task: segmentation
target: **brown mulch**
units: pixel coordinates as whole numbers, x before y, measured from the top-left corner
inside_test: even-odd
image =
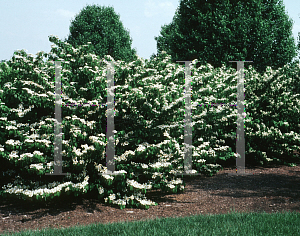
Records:
[[[79,198],[62,199],[62,200],[43,207],[30,203],[31,204],[9,200],[5,200],[0,203],[0,234],[7,232],[16,232],[31,229],[71,227],[74,226],[100,223],[105,224],[113,222],[130,221],[137,221],[149,219],[171,217],[181,217],[202,214],[225,214],[233,210],[240,212],[263,212],[272,213],[286,211],[296,212],[300,213],[300,166],[290,167],[281,165],[268,168],[256,167],[246,168],[245,172],[252,175],[240,176],[231,176],[226,174],[236,172],[234,167],[225,168],[212,177],[200,176],[192,177],[186,176],[183,178],[186,183],[185,192],[180,194],[163,194],[158,190],[154,190],[147,192],[147,198],[160,204],[156,206],[151,206],[148,210],[128,208],[122,210],[116,207],[112,207],[101,203],[97,199]]]

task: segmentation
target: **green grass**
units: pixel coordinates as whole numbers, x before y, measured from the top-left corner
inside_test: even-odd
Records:
[[[156,235],[162,236],[167,235],[199,235],[203,236],[210,235],[235,235],[245,235],[249,236],[254,235],[272,236],[279,235],[300,235],[300,213],[293,212],[275,213],[269,214],[264,212],[260,213],[239,213],[234,211],[230,213],[222,215],[201,215],[179,218],[164,218],[152,220],[129,222],[102,224],[92,224],[88,226],[80,226],[63,229],[44,229],[41,231],[26,231],[19,233],[3,234],[6,235],[52,235],[58,236],[63,235],[77,236],[92,235],[133,235],[137,236]]]

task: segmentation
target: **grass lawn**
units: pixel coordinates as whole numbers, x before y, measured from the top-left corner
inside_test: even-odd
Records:
[[[223,215],[201,215],[179,218],[165,218],[152,220],[121,223],[101,224],[94,224],[83,227],[75,227],[64,229],[50,229],[39,231],[25,231],[21,233],[9,234],[3,234],[6,235],[53,235],[57,236],[62,235],[78,236],[87,235],[139,235],[143,236],[148,235],[160,235],[158,236],[170,235],[245,235],[249,236],[254,235],[272,236],[279,235],[300,235],[300,214],[292,212],[278,213],[269,214],[265,213],[239,213],[232,211],[233,212]]]

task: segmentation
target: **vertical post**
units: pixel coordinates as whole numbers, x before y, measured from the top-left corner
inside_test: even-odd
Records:
[[[62,134],[61,119],[62,121],[61,112],[61,107],[62,103],[61,96],[61,62],[56,60],[55,65],[55,92],[56,96],[55,109],[55,121],[54,128],[55,132],[54,151],[54,173],[47,173],[44,175],[72,175],[69,173],[62,173]],[[114,81],[113,74],[114,76],[113,62],[108,65],[107,78],[107,89],[108,93],[107,98],[107,142],[108,142],[106,150],[106,164],[108,168],[107,174],[114,175],[120,175],[123,173],[114,173],[115,169],[114,160],[115,151],[114,142],[114,136],[113,132],[114,128]]]
[[[190,65],[191,61],[176,61],[179,62],[185,62],[185,119],[184,140],[185,147],[184,166],[184,172],[175,175],[202,175],[199,173],[192,173],[192,152],[193,154],[192,145],[192,138],[191,107],[191,74]]]
[[[61,114],[61,73],[60,75],[61,69],[61,61],[55,61],[55,118],[54,131],[55,135],[54,140],[54,173],[47,173],[44,175],[70,175],[70,173],[62,173],[62,130],[61,125],[62,121]]]
[[[107,131],[107,137],[106,158],[106,163],[107,169],[108,167],[107,173],[111,175],[116,175],[119,173],[114,173],[115,171],[115,165],[114,161],[115,151],[115,143],[113,129],[114,131],[114,73],[113,62],[110,62],[107,66]]]
[[[107,139],[106,156],[106,166],[108,170],[107,170],[106,174],[113,175],[122,175],[122,173],[115,173],[115,165],[114,160],[115,152],[114,131],[114,67],[113,62],[110,62],[107,66],[107,126],[106,135]],[[98,173],[98,175],[103,175],[99,173]]]
[[[237,169],[235,174],[244,175],[249,175],[245,173],[245,149],[244,126],[244,115],[243,111],[245,111],[244,100],[244,77],[243,75],[244,61],[231,61],[229,62],[237,62],[237,69],[240,73],[238,78],[237,89],[237,106],[238,110],[237,121],[237,131],[236,152],[238,156],[236,160]],[[186,80],[185,87],[185,112],[186,110],[185,117],[185,134],[184,139],[185,147],[184,168],[184,172],[176,175],[201,175],[197,173],[192,173],[192,162],[191,158],[192,138],[191,115],[191,89],[190,85],[191,81],[190,61],[176,61],[179,62],[185,62],[185,76]],[[252,61],[245,61],[246,62],[254,62]],[[229,175],[233,175],[230,172]]]
[[[185,113],[185,122],[184,139],[185,147],[184,168],[184,173],[189,174],[187,173],[191,173],[192,169],[192,152],[193,154],[192,145],[192,133],[191,112],[191,77],[190,62],[185,62]]]
[[[239,73],[237,87],[237,108],[238,112],[237,117],[237,129],[236,133],[237,137],[236,142],[236,152],[237,156],[236,161],[236,173],[229,173],[229,175],[250,175],[250,173],[245,173],[245,147],[244,126],[245,111],[244,98],[245,97],[244,90],[244,72],[243,74],[244,66],[244,61],[230,61],[228,62],[237,62],[237,70]],[[245,61],[246,62],[254,62],[252,61]]]
[[[112,62],[108,65],[107,76],[107,118],[107,142],[108,142],[106,150],[106,162],[108,170],[107,173],[113,175],[122,174],[120,173],[115,173],[114,157],[115,153],[114,144],[114,136],[113,132],[114,128],[114,89],[111,87],[114,86],[114,71]],[[243,92],[244,84],[243,75],[244,61],[229,61],[232,62],[237,62],[237,70],[240,71],[238,82],[238,94],[237,99],[238,105],[237,134],[236,151],[238,156],[236,160],[237,169],[236,170],[236,174],[240,174],[245,175],[245,149],[244,126],[244,119],[243,110],[245,110],[244,103],[244,90]],[[192,150],[192,138],[191,115],[191,80],[190,61],[178,61],[181,62],[185,62],[186,69],[185,72],[186,81],[185,86],[185,108],[186,112],[185,117],[185,127],[184,138],[185,148],[184,169],[184,173],[180,173],[179,175],[201,175],[198,173],[192,173],[192,162],[191,158]],[[55,62],[55,86],[56,94],[55,117],[55,134],[54,157],[54,173],[45,175],[70,175],[70,173],[62,173],[62,149],[61,116],[61,100],[58,96],[61,92],[61,80],[60,76],[61,62]]]

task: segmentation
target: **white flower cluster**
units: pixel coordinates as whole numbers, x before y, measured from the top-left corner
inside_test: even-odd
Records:
[[[113,204],[122,205],[124,206],[129,203],[130,200],[134,200],[134,199],[141,204],[145,206],[148,206],[155,205],[155,202],[154,202],[150,200],[145,199],[145,198],[142,194],[138,192],[139,193],[135,193],[135,195],[131,195],[130,197],[126,197],[128,196],[126,195],[122,198],[115,200],[116,199],[116,195],[114,194],[109,195],[109,197],[108,198],[104,198],[105,202],[106,203],[107,203],[109,199]],[[144,197],[143,199],[141,198]],[[118,194],[119,196],[119,193]]]
[[[151,184],[147,185],[149,184],[141,184],[135,181],[136,180],[131,180],[127,179],[126,181],[128,186],[131,186],[137,189],[151,189],[152,187],[152,185]]]
[[[160,158],[154,163],[147,165],[144,163],[133,163],[137,166],[142,166],[144,173],[150,173],[146,170],[152,168],[167,167],[171,165],[171,163],[182,161],[184,157],[184,144],[181,148],[177,141],[170,136],[170,129],[180,125],[178,124],[169,124],[167,125],[158,126],[163,128],[167,127],[169,129],[163,133],[167,140],[165,140],[161,143],[154,145],[150,145],[146,143],[139,145],[136,151],[141,152],[145,151],[148,147],[158,147],[160,150],[158,157]],[[144,83],[143,86],[147,86],[149,81],[150,85],[154,80],[156,83],[155,88],[158,93],[162,95],[158,98],[149,94],[146,95],[150,98],[145,104],[150,107],[160,107],[161,110],[171,109],[183,101],[184,95],[174,101],[169,102],[170,93],[164,91],[166,85],[160,82],[164,77],[164,81],[169,80],[172,78],[171,72],[173,69],[171,64],[167,64],[167,75],[158,74],[142,79]],[[236,90],[236,86],[230,86],[219,80],[227,80],[229,75],[223,71],[220,75],[213,73],[211,65],[208,68],[208,73],[200,73],[194,72],[193,83],[204,83],[204,77],[218,76],[219,84],[211,83],[210,82],[198,91],[211,93],[212,91],[216,94],[220,94],[219,89],[230,93],[230,90]],[[202,124],[204,126],[196,128],[205,134],[206,129],[212,128],[212,126],[204,122],[203,116],[207,116],[211,113],[218,114],[228,108],[220,106],[216,108],[210,107],[202,112],[192,117],[195,118],[196,122],[192,122],[192,126]],[[256,133],[261,136],[271,136],[275,134],[283,138],[281,139],[290,139],[299,140],[299,135],[292,132],[285,134],[281,133],[280,129],[272,127],[269,129],[264,123],[260,123],[257,128],[262,131]],[[216,147],[208,147],[211,142],[205,142],[193,152],[193,156],[205,156],[210,155],[215,156],[217,151],[225,151],[229,148],[227,146],[223,147],[216,145]],[[85,165],[85,154],[88,150],[95,151],[94,146],[81,145],[81,148],[70,147],[70,152],[72,149],[74,153],[73,164]],[[90,73],[95,73],[96,80],[99,81],[106,77],[107,70],[101,69],[88,63],[84,63],[86,64],[78,69]],[[230,102],[230,98],[234,98],[237,94],[234,92],[225,98],[217,98],[217,95],[213,96],[212,95],[196,100],[192,107],[194,108],[199,102],[200,104],[214,102],[219,99],[219,101]],[[47,95],[55,96],[55,94],[48,91],[46,94],[40,94],[31,90],[41,86],[31,81],[22,81],[26,87],[22,89],[35,97],[47,97]],[[170,148],[167,148],[170,154],[165,154],[162,148],[162,145],[166,145],[171,142],[173,142],[180,156],[176,161],[168,162],[173,155],[170,150]],[[44,142],[49,147],[51,144],[50,139],[47,134],[44,137],[50,140],[38,140],[33,136],[29,136],[29,131],[22,135],[29,137],[25,139],[26,145],[34,144],[40,147],[39,142]],[[3,153],[4,149],[11,159],[17,159],[21,161],[25,156],[32,157],[35,155],[44,155],[40,152],[28,153],[23,153],[19,156],[17,151],[11,151],[9,154],[5,149],[1,147],[0,150]],[[108,198],[105,198],[120,205],[125,205],[127,200],[133,200],[134,196],[127,198],[125,194],[124,200],[118,199],[120,193],[115,194],[110,194]],[[109,175],[108,168],[94,162],[96,168],[103,176],[108,181],[114,180],[114,177]],[[138,86],[130,91],[124,91],[125,96],[131,98],[143,95],[143,87]],[[133,186],[137,191],[151,187],[152,182],[149,180],[146,186],[132,180],[127,182],[128,186],[129,187]],[[65,117],[65,119],[79,120],[82,124],[86,125],[92,130],[96,123],[95,121],[88,122],[83,119],[79,119],[76,115],[72,115],[72,117]],[[71,125],[71,132],[74,137],[81,136],[81,132],[85,137],[88,133],[72,124]],[[91,136],[88,138],[94,143],[96,142],[105,147],[105,134],[100,134],[102,141],[99,137]],[[24,192],[29,196],[36,194],[42,194],[48,191],[47,188],[36,190],[38,192],[31,191],[25,186],[23,186]],[[170,82],[168,86],[172,92],[178,91],[178,85],[183,86],[178,83],[178,77]],[[121,157],[116,157],[116,161],[127,160],[128,155],[135,155],[135,152],[130,150],[125,152]],[[288,80],[283,80],[282,84],[271,83],[271,87],[274,91],[284,87]],[[11,111],[18,112],[18,116],[22,116],[32,108],[24,110],[22,104],[18,108]],[[21,124],[17,124],[13,121],[9,121],[11,125],[7,125],[7,130],[18,130]],[[72,53],[68,51],[68,55],[63,48],[62,53],[69,59],[66,63],[70,64],[75,61],[72,57]],[[174,189],[176,184],[180,184],[180,181],[169,181],[165,180],[169,189]],[[6,144],[9,145],[14,146],[22,145],[21,141],[15,140],[7,140]],[[233,112],[225,117],[219,118],[221,121],[229,123],[228,119],[231,117],[236,117],[236,112]],[[271,101],[272,106],[285,106],[287,103],[282,100],[275,102]],[[294,98],[293,96],[289,95],[289,100],[293,100],[293,105],[297,111],[298,108],[299,100],[290,98]],[[18,61],[25,60],[23,61],[29,65],[34,65],[24,57],[15,55]],[[42,169],[42,163],[31,164],[29,168]],[[56,188],[56,191],[61,191],[59,187],[64,186],[61,184],[48,186],[52,190]],[[185,72],[184,67],[180,66],[175,72],[176,77],[180,73]],[[86,55],[81,57],[81,59],[92,58],[92,60],[98,60],[95,55]],[[77,104],[73,99],[69,99],[64,93],[62,95],[65,101]],[[142,71],[138,71],[135,75],[129,76],[128,81],[131,77],[135,78],[143,75]],[[155,172],[152,176],[152,178],[163,177],[163,173]],[[245,121],[251,124],[251,128],[245,127],[250,134],[248,135],[256,135],[251,133],[249,130],[253,128],[250,118]],[[140,199],[137,193],[136,199],[143,204],[149,204],[145,199]],[[36,68],[28,73],[42,73],[42,70]],[[12,83],[6,83],[4,87],[8,87],[12,89],[16,89]],[[219,166],[217,165],[208,164],[207,170],[211,171],[211,168],[215,168]],[[51,77],[45,73],[42,76],[49,85],[51,83],[46,79]],[[73,185],[80,188],[88,182],[85,177],[86,182],[84,181],[78,185]],[[119,102],[124,104],[131,105],[128,101],[122,101],[123,99],[119,98]],[[151,109],[154,114],[161,114],[160,110]],[[98,189],[100,195],[104,193],[104,189],[100,186]],[[68,182],[69,185],[65,186],[65,191],[69,191],[71,182]],[[74,55],[78,54],[81,51],[73,48]],[[199,160],[195,160],[199,163],[205,163],[204,158]],[[62,73],[70,73],[69,69],[63,69]],[[233,84],[236,84],[236,77],[237,73],[234,74]],[[54,122],[54,118],[47,118],[46,121],[52,121],[48,123]],[[267,115],[271,114],[261,110],[260,113]],[[53,166],[53,162],[47,163],[47,167]],[[86,176],[86,171],[79,175],[82,177]],[[130,144],[127,141],[121,144],[122,146]],[[183,166],[178,165],[177,169],[179,170],[183,169]],[[134,106],[131,111],[135,112],[138,110]],[[152,121],[144,120],[147,124],[151,124]],[[170,57],[166,57],[163,62],[167,62]],[[254,107],[252,111],[256,113],[258,109]],[[129,68],[119,64],[122,69]],[[80,88],[80,91],[86,91],[86,88]],[[104,61],[108,63],[107,59],[112,58],[108,56]],[[185,109],[179,109],[175,111],[181,112]],[[177,172],[173,170],[169,172],[173,174]],[[191,169],[190,173],[195,173],[197,172]],[[99,112],[99,108],[98,105],[95,111]],[[92,114],[97,112],[88,111],[90,112],[87,114]],[[291,110],[292,108],[288,106],[287,111]],[[68,142],[64,140],[64,144],[68,145]],[[262,155],[268,160],[265,153]],[[286,146],[289,144],[285,143],[281,146]],[[121,110],[126,113],[126,108]],[[16,193],[21,193],[17,188]],[[268,80],[268,78],[264,78],[264,82]],[[122,88],[128,88],[128,84]],[[198,141],[204,141],[201,137]],[[286,121],[284,124],[288,126],[289,125]],[[119,171],[126,174],[126,171]],[[4,118],[0,118],[2,120],[8,120]],[[183,139],[183,135],[178,139]],[[183,185],[179,187],[183,190]],[[199,68],[205,68],[205,65]],[[30,127],[32,132],[34,128]],[[119,143],[119,139],[117,139],[117,144]],[[102,154],[105,155],[105,149]],[[40,124],[45,123],[43,120]],[[59,51],[58,47],[54,47]],[[281,82],[278,78],[277,82]],[[292,83],[290,79],[288,83]],[[81,102],[85,102],[82,98]],[[248,114],[249,117],[249,112],[242,115]],[[142,117],[140,113],[138,117]],[[227,133],[223,136],[227,137]],[[232,138],[236,138],[233,134]],[[210,137],[210,141],[214,139]],[[8,186],[12,188],[12,184]],[[229,76],[232,76],[231,71]],[[53,88],[52,83],[50,88]],[[65,149],[63,154],[66,154]],[[288,93],[282,93],[284,94],[288,95]],[[30,89],[28,87],[30,84]],[[86,120],[87,115],[85,115]]]
[[[43,163],[38,163],[40,164],[32,164],[30,165],[30,169],[36,168],[35,169],[39,170],[43,169]]]
[[[30,187],[28,186],[23,186],[23,188],[19,188],[16,186],[12,187],[12,184],[10,183],[6,185],[2,188],[6,190],[4,192],[11,194],[21,195],[22,194],[26,196],[31,198],[34,196],[38,195],[42,196],[43,199],[45,193],[46,194],[54,194],[57,192],[61,192],[64,187],[66,187],[70,185],[74,188],[81,189],[85,192],[86,192],[85,186],[89,184],[88,183],[89,176],[86,176],[83,182],[75,184],[71,182],[66,182],[62,184],[57,185],[57,183],[56,182],[52,184],[48,184],[48,188],[44,188],[47,186],[38,187],[40,188],[33,190],[25,189]]]

